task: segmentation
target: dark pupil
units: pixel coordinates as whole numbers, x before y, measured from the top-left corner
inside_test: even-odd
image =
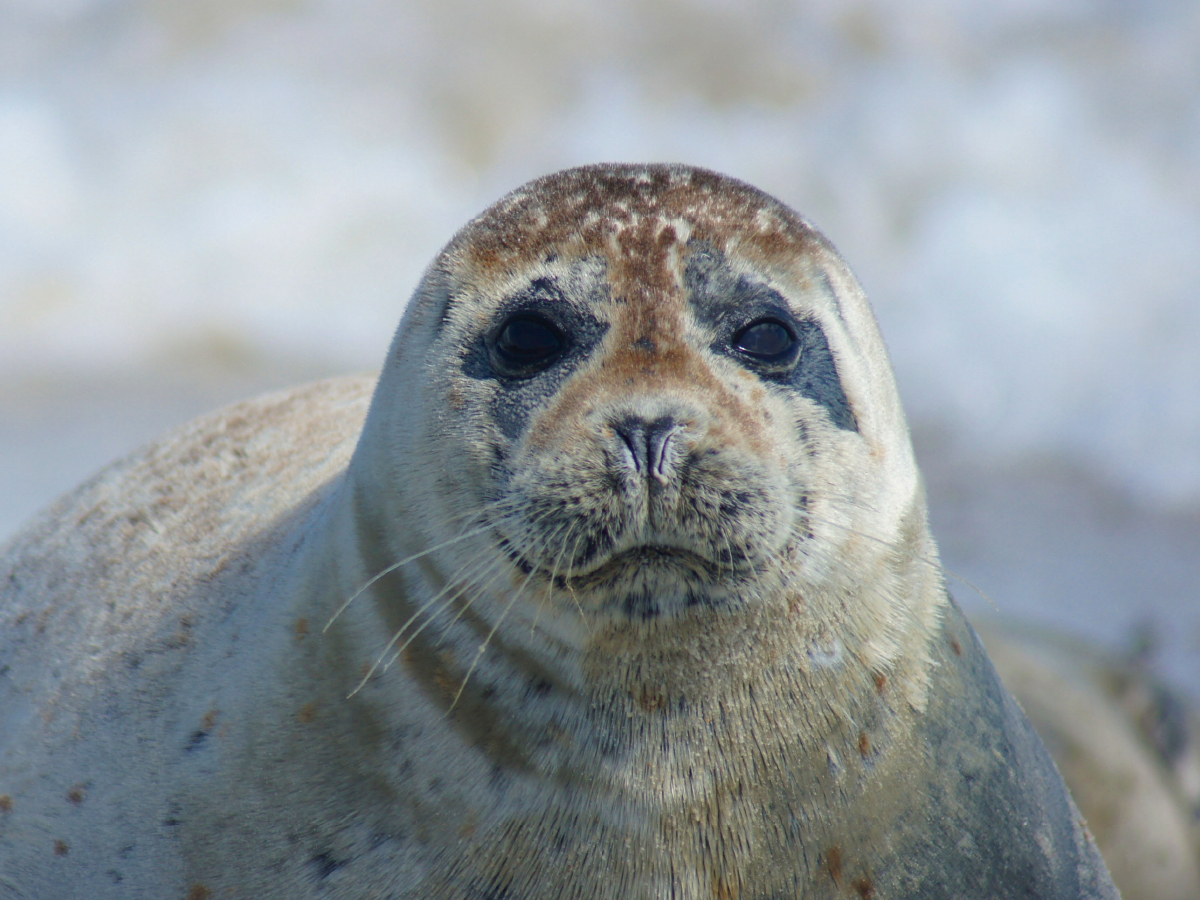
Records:
[[[766,321],[752,325],[744,330],[736,339],[736,348],[747,354],[762,358],[774,358],[785,354],[792,346],[793,338],[788,329],[778,322]]]
[[[497,340],[497,347],[505,355],[523,361],[533,361],[549,356],[558,351],[562,343],[555,331],[543,322],[529,318],[516,318],[509,321],[502,329]]]

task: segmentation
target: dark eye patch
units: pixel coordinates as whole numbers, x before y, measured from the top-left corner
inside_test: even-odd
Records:
[[[712,352],[731,357],[766,381],[786,387],[823,406],[836,428],[858,432],[855,416],[840,382],[837,365],[819,321],[796,318],[784,296],[767,284],[733,272],[722,254],[706,242],[692,241],[683,277],[697,320],[713,329]]]
[[[608,299],[608,285],[603,266],[585,258],[560,275],[540,277],[505,300],[490,318],[492,324],[483,326],[463,348],[462,373],[472,379],[491,382],[496,386],[489,402],[493,418],[502,436],[514,441],[519,438],[531,416],[547,403],[597,346],[609,326],[590,312]]]

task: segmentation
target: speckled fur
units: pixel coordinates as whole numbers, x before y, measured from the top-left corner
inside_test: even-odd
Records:
[[[800,897],[1115,897],[1105,871],[1055,770],[942,585],[921,487],[885,350],[863,293],[827,240],[791,211],[751,187],[716,174],[677,165],[572,169],[522,187],[471,222],[434,261],[406,311],[350,459],[368,388],[364,381],[333,382],[235,408],[202,421],[108,471],[57,505],[6,550],[1,642],[0,897],[527,898],[772,900]],[[764,378],[723,351],[722,329],[744,312],[723,293],[698,308],[699,260],[727,283],[770,294],[829,348],[817,387]],[[578,325],[569,357],[543,380],[505,381],[489,368],[487,347],[515,303],[548,303]],[[676,423],[656,481],[633,475],[615,429],[627,419]]]

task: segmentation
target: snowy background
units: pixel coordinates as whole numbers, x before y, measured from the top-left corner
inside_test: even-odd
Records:
[[[684,161],[713,167],[765,188],[818,222],[854,267],[875,302],[908,408],[947,566],[983,589],[1001,613],[1039,621],[1123,648],[1139,628],[1158,634],[1158,669],[1200,698],[1200,6],[1186,0],[968,0],[765,2],[726,0],[520,0],[489,4],[442,0],[0,0],[0,538],[90,472],[166,428],[214,406],[296,380],[377,367],[420,270],[461,223],[512,187],[550,170],[592,161]],[[954,590],[970,611],[990,608],[962,584]]]

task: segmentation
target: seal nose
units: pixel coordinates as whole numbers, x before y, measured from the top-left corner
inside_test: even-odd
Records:
[[[674,462],[673,439],[682,426],[672,418],[664,416],[649,422],[637,417],[631,416],[614,423],[613,427],[623,444],[626,465],[642,477],[653,477],[663,484],[667,481]]]

